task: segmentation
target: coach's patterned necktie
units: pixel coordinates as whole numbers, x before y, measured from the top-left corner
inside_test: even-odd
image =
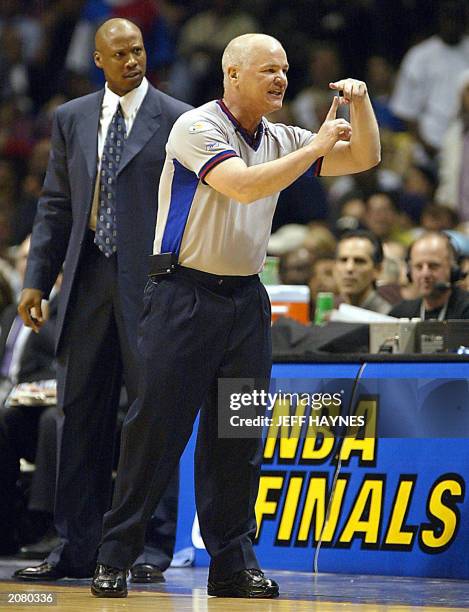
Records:
[[[104,145],[101,163],[99,199],[95,237],[94,242],[107,258],[117,251],[116,196],[116,186],[117,174],[125,141],[127,137],[125,123],[120,104],[119,104],[110,124],[107,133]]]

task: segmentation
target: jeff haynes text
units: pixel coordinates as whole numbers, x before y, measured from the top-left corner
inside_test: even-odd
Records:
[[[308,426],[327,427],[343,426],[348,427],[361,427],[365,426],[365,418],[363,415],[335,416],[321,415],[323,416],[303,415],[279,415],[275,418],[262,415],[257,416],[253,418],[245,418],[238,415],[232,415],[230,418],[230,425],[234,427],[281,427],[286,426],[290,427],[308,424]]]

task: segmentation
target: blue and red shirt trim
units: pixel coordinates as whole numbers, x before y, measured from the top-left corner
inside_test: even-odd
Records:
[[[217,154],[206,162],[202,167],[198,174],[198,178],[205,184],[205,178],[208,172],[209,172],[220,163],[230,158],[235,157],[239,157],[237,153],[233,150],[226,150]]]
[[[259,123],[254,136],[251,134],[244,128],[242,126],[236,118],[231,112],[222,99],[216,101],[217,103],[236,129],[241,135],[245,141],[253,150],[257,151],[260,145],[265,131],[263,122],[262,121]]]

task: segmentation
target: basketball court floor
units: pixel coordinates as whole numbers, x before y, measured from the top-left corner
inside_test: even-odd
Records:
[[[279,581],[281,597],[274,600],[251,600],[208,597],[206,593],[207,568],[170,569],[165,573],[166,583],[153,585],[129,585],[129,596],[124,599],[98,599],[91,596],[89,590],[89,580],[62,580],[58,582],[37,584],[13,581],[10,576],[17,568],[29,565],[27,561],[0,557],[0,612],[50,608],[62,612],[116,612],[120,611],[139,612],[299,612],[396,612],[453,611],[469,609],[469,581],[337,574],[312,574],[303,572],[269,571],[265,573]],[[46,602],[40,605],[33,603],[42,599]]]

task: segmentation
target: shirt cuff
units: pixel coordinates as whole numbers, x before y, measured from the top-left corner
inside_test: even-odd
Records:
[[[198,174],[198,178],[202,181],[202,183],[206,184],[205,180],[204,180],[209,171],[210,171],[221,162],[233,157],[239,157],[235,151],[231,150],[226,150],[217,154],[205,163],[200,170]]]
[[[313,176],[319,176],[321,171],[323,161],[324,157],[319,157],[312,165],[310,169],[311,172]]]

